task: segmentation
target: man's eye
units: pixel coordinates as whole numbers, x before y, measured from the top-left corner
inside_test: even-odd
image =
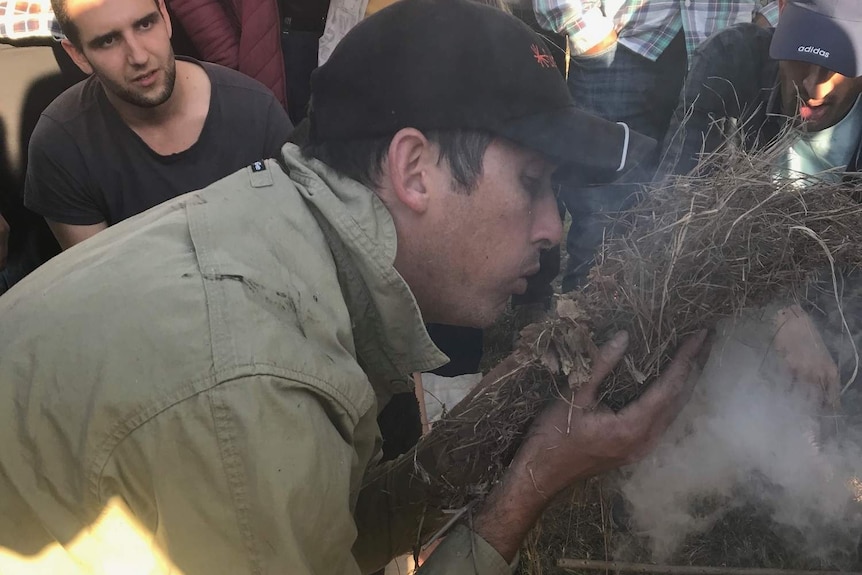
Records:
[[[140,24],[140,29],[148,29],[152,27],[153,23],[152,21],[145,21]]]
[[[113,38],[105,38],[99,42],[99,47],[105,48],[109,47],[115,43],[115,39]]]
[[[521,179],[522,184],[527,191],[531,196],[535,196],[540,194],[542,189],[543,183],[541,178],[534,177],[523,175]]]

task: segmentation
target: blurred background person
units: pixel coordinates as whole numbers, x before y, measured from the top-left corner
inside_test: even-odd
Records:
[[[62,75],[52,53],[52,46],[57,44],[61,33],[48,0],[22,1],[0,0],[0,68],[3,74],[3,82],[0,88],[0,220],[0,295],[45,261],[60,250],[43,218],[25,208],[23,202],[23,175],[26,171],[27,157],[26,151],[32,131],[41,112],[51,101],[72,83]]]
[[[269,88],[287,110],[295,125],[305,117],[310,93],[310,73],[317,67],[318,53],[318,42],[323,33],[329,4],[328,0],[167,0],[172,14],[184,28],[201,59],[220,64],[239,71],[259,81]]]
[[[660,141],[664,136],[677,103],[690,58],[697,46],[717,31],[738,23],[750,22],[762,5],[759,0],[728,0],[717,2],[710,0],[533,0],[536,19],[543,28],[566,36],[570,55],[568,82],[574,101],[583,109],[610,120],[624,122],[637,131]],[[594,248],[601,242],[605,226],[601,213],[620,209],[637,188],[623,184],[582,190],[563,190],[562,198],[573,218],[567,239],[568,260],[563,281],[563,291],[570,291],[582,283],[592,263]],[[655,160],[626,177],[627,182],[649,181],[655,168]]]
[[[31,139],[24,195],[26,207],[44,216],[62,248],[67,249],[111,225],[174,197],[205,186],[256,161],[275,156],[293,128],[283,108],[266,87],[244,75],[224,67],[187,58],[175,58],[170,41],[173,28],[162,0],[53,0],[54,10],[66,36],[62,47],[89,78],[64,92],[42,112]]]
[[[716,34],[698,49],[670,128],[663,144],[662,161],[657,177],[672,173],[688,173],[697,165],[702,155],[712,153],[725,143],[751,150],[771,144],[790,127],[792,137],[781,140],[787,149],[777,159],[777,168],[838,181],[848,172],[859,172],[862,151],[862,2],[856,0],[777,0],[781,10],[781,21],[775,30],[749,25],[738,25]]]
[[[32,133],[43,110],[65,90],[88,77],[72,60],[61,46],[63,35],[49,0],[0,0],[0,69],[5,80],[0,88],[0,212],[7,222],[7,263],[0,271],[0,295],[37,267],[59,252],[60,248],[43,218],[25,207],[23,201],[23,189],[28,160],[27,151]],[[174,26],[171,41],[175,53],[195,57],[195,52],[181,27]]]
[[[751,151],[774,145],[775,178],[790,176],[796,186],[804,186],[818,182],[857,179],[862,166],[862,3],[858,0],[778,0],[780,19],[775,29],[743,24],[724,29],[699,47],[665,141],[657,179],[670,174],[687,174],[696,168],[702,156],[714,153],[725,145]],[[826,341],[841,370],[841,381],[847,381],[857,369],[854,348],[862,348],[862,274],[857,270],[837,270],[842,305],[837,305],[831,273],[825,270],[822,284],[808,295],[815,303],[805,306]],[[803,368],[830,375],[823,385],[834,404],[838,375],[830,370],[816,369],[822,362],[808,360],[818,346],[810,345],[803,352],[788,355]],[[810,331],[808,317],[798,308],[777,308],[791,327],[786,333]],[[747,327],[745,345],[752,350],[756,345],[751,333],[765,334],[757,345],[767,350],[774,340],[769,329]],[[708,171],[699,167],[697,174],[708,178]]]

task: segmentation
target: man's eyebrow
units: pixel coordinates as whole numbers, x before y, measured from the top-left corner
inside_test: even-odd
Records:
[[[136,27],[142,24],[156,22],[160,16],[160,12],[158,10],[154,10],[154,11],[135,21],[132,25]]]
[[[92,48],[96,48],[106,41],[120,37],[120,30],[113,30],[109,32],[96,37],[88,42],[88,45]],[[160,15],[158,10],[151,11],[152,12],[137,20],[133,23],[133,27],[137,27],[143,24],[156,22]]]

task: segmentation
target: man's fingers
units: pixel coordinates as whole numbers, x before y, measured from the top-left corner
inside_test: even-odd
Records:
[[[706,329],[686,338],[678,350],[669,366],[665,369],[657,380],[653,382],[640,398],[622,410],[621,415],[632,418],[636,421],[647,425],[652,424],[654,429],[663,430],[673,420],[688,398],[690,389],[693,383],[689,381],[689,374],[707,335]]]
[[[589,382],[583,385],[575,394],[573,400],[576,405],[582,407],[592,407],[596,400],[599,388],[602,382],[612,371],[625,354],[629,341],[628,332],[620,331],[615,334],[613,338],[597,349],[592,358],[591,374]]]

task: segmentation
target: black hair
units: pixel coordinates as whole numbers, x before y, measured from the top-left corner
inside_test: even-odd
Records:
[[[344,175],[353,179],[372,189],[378,185],[382,169],[392,137],[385,137],[315,144],[306,142],[302,146],[302,155],[317,159]],[[452,173],[454,188],[467,194],[475,188],[482,174],[484,155],[494,136],[486,132],[467,130],[433,130],[424,133],[425,137],[439,148],[438,162],[446,160]]]
[[[77,28],[70,18],[66,9],[68,0],[51,0],[51,4],[54,15],[64,35],[78,50],[82,49],[79,33]],[[158,0],[154,0],[156,7],[162,9]]]

